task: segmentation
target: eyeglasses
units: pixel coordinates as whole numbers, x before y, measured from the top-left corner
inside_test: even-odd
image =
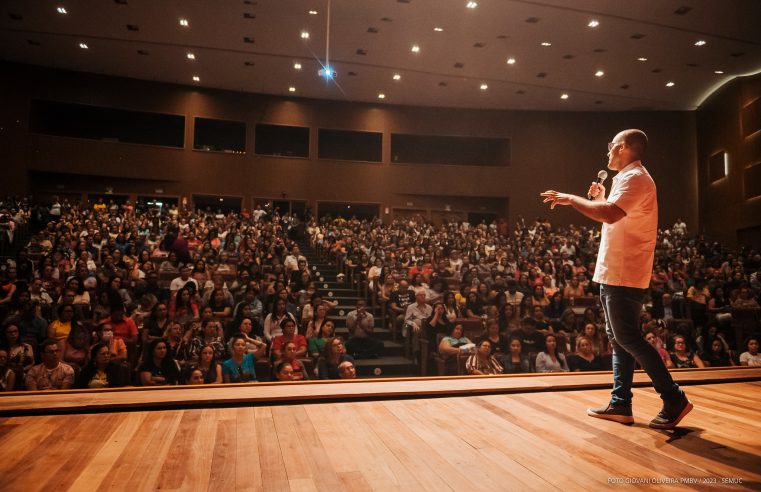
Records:
[[[619,145],[623,145],[624,142],[609,142],[607,145],[609,153],[613,148],[614,148]]]

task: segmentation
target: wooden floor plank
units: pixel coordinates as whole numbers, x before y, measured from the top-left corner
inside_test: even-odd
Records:
[[[236,465],[235,472],[235,491],[250,492],[261,491],[263,487],[261,470],[258,455],[258,444],[254,409],[250,407],[242,407],[235,409],[231,409],[235,417],[236,438],[235,461]]]
[[[258,448],[258,458],[260,464],[263,488],[264,491],[286,491],[290,489],[283,456],[277,436],[271,408],[263,407],[255,408],[256,433]]]
[[[208,490],[222,492],[236,489],[237,480],[237,455],[236,451],[237,445],[236,421],[231,419],[222,419],[217,422],[212,457],[210,478]],[[240,465],[245,468],[244,464]]]

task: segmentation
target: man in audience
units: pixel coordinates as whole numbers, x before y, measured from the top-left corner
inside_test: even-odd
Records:
[[[422,333],[424,322],[432,315],[432,306],[426,303],[426,290],[420,287],[415,294],[415,303],[408,305],[405,315],[403,330],[403,338],[409,339],[413,354],[417,356],[420,350],[419,343],[419,339],[426,334]]]
[[[346,360],[348,361],[341,362],[338,367],[339,375],[340,379],[356,379],[356,370],[355,366],[353,362]]]
[[[372,336],[374,329],[374,317],[366,308],[366,301],[361,298],[357,300],[356,309],[349,312],[346,319],[346,326],[349,332],[350,337],[345,346],[348,353],[356,359],[363,358],[379,358],[382,354],[384,345],[382,341],[377,339]]]
[[[25,382],[27,390],[34,391],[56,390],[63,389],[70,389],[73,384],[75,374],[73,368],[69,365],[60,361],[60,349],[56,340],[50,339],[46,339],[41,343],[40,348],[42,359],[42,363],[34,366],[27,372]]]
[[[169,289],[172,296],[179,290],[183,288],[188,283],[194,284],[196,293],[199,291],[199,287],[198,283],[195,279],[190,277],[191,273],[191,268],[187,265],[183,265],[180,269],[180,276],[175,278],[171,281]]]

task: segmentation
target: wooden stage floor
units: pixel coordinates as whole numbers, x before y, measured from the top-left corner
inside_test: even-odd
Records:
[[[245,403],[223,408],[208,402],[206,408],[116,411],[4,417],[0,419],[0,491],[64,490],[331,490],[435,490],[590,490],[630,488],[654,490],[761,489],[761,374],[743,381],[684,386],[695,407],[675,432],[649,430],[647,423],[660,409],[660,400],[651,387],[635,388],[634,413],[636,424],[630,427],[585,416],[585,408],[607,402],[609,389],[556,388],[552,391],[519,390],[436,397],[334,402],[295,400],[289,404]],[[703,372],[705,383],[722,372]],[[500,378],[473,378],[473,382],[489,379],[498,384]],[[418,381],[423,387],[435,381]]]

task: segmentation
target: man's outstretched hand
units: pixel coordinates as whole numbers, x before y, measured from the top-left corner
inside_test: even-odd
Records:
[[[553,190],[549,190],[540,194],[540,196],[544,197],[543,203],[549,203],[552,210],[557,205],[570,205],[572,195],[558,192]]]

